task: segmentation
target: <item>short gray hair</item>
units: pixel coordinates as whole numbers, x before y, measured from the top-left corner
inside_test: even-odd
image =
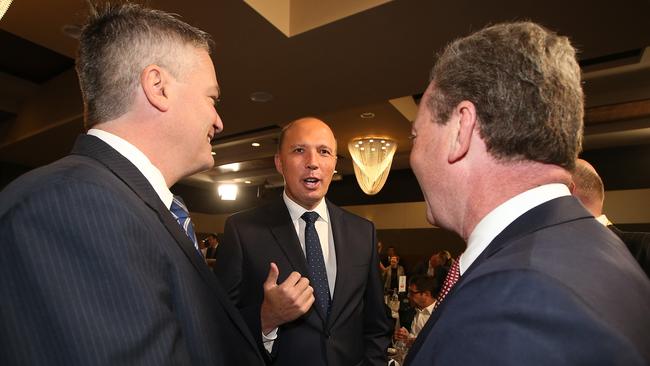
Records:
[[[479,122],[479,131],[486,144],[488,152],[497,159],[507,161],[519,161],[526,160],[558,165],[571,170],[582,146],[584,100],[579,66],[576,60],[576,52],[567,39],[532,22],[516,22],[495,25],[450,43],[439,57],[431,73],[431,79],[435,88],[431,100],[424,101],[432,112],[434,121],[443,124],[447,122],[451,112],[461,101],[468,100],[476,106]]]
[[[82,29],[76,67],[84,103],[84,118],[87,129],[98,123],[114,119],[126,113],[131,106],[140,74],[145,67],[151,64],[157,64],[165,68],[177,78],[182,66],[182,55],[180,48],[186,44],[210,52],[211,38],[208,34],[178,19],[178,16],[158,10],[149,9],[137,4],[125,3],[118,5],[106,4],[101,10],[91,4],[90,15]]]

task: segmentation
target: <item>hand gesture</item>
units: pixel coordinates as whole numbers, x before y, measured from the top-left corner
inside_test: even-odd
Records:
[[[277,284],[279,269],[275,263],[270,263],[270,268],[268,276],[263,285],[264,293],[264,299],[261,308],[261,325],[263,333],[266,334],[283,324],[294,320],[307,312],[315,300],[313,293],[313,288],[309,285],[309,281],[306,277],[302,277],[299,272],[292,272],[283,283]]]

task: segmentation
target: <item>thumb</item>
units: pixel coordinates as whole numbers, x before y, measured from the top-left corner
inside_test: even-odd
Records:
[[[272,287],[277,286],[277,281],[279,274],[279,270],[277,266],[274,262],[270,262],[270,269],[267,278],[264,283],[264,288],[267,289]]]

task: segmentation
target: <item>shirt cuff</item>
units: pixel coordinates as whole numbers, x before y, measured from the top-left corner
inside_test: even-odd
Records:
[[[273,348],[274,342],[277,338],[277,336],[278,328],[275,328],[267,334],[265,335],[262,331],[262,335],[263,345],[269,354],[271,353]]]

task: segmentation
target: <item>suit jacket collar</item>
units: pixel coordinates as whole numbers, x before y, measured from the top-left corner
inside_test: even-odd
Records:
[[[407,356],[407,365],[412,360],[438,319],[443,313],[450,298],[468,282],[482,265],[495,255],[514,241],[524,236],[542,229],[571,221],[592,217],[574,196],[563,196],[546,202],[529,210],[514,221],[501,232],[495,238],[471,265],[447,295],[445,300],[436,309],[416,340]]]
[[[229,301],[214,275],[209,269],[198,254],[192,242],[162,202],[150,184],[137,168],[127,159],[99,138],[87,135],[80,135],[76,141],[71,154],[86,156],[96,160],[102,164],[130,188],[147,206],[155,212],[176,243],[201,276],[208,287],[219,294],[216,297],[221,303],[232,320],[237,325],[254,348],[258,349],[245,324],[234,307]]]

